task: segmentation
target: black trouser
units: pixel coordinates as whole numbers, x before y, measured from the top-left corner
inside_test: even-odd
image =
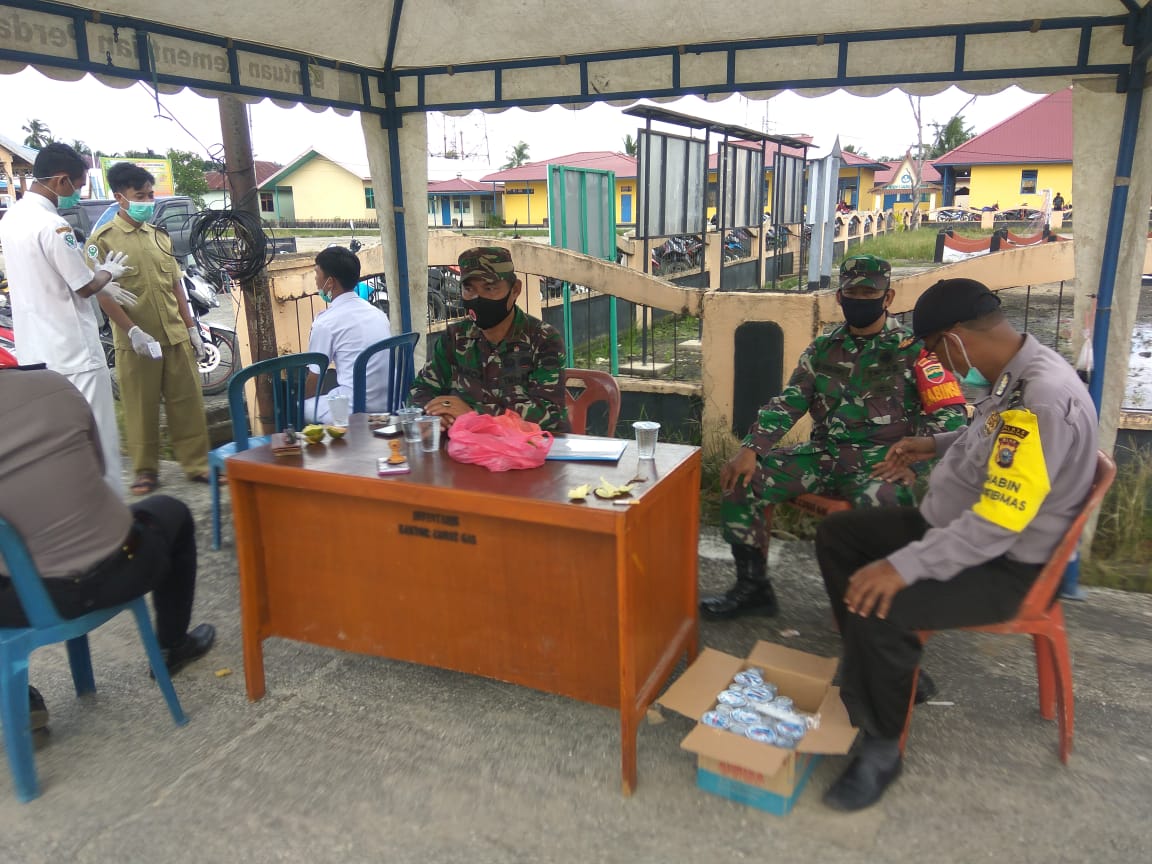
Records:
[[[59,614],[66,619],[75,618],[92,611],[120,604],[151,591],[156,617],[157,638],[162,648],[171,648],[185,638],[191,618],[197,565],[194,523],[188,508],[180,501],[167,496],[157,495],[131,505],[134,522],[135,547],[130,556],[119,550],[78,578],[47,578],[42,581]],[[25,627],[28,622],[9,579],[0,577],[0,627]]]
[[[994,623],[1012,619],[1042,568],[1041,564],[1024,564],[1000,556],[982,564],[964,569],[949,581],[921,580],[896,593],[886,619],[849,614],[842,601],[850,578],[858,569],[922,538],[930,527],[915,507],[887,507],[833,513],[820,524],[816,540],[816,552],[824,583],[843,637],[842,698],[854,725],[873,736],[892,739],[901,736],[909,704],[914,671],[920,663],[922,648],[916,630],[932,631]]]

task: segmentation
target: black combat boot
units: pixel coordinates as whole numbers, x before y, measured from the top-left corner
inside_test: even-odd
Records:
[[[701,598],[700,609],[702,616],[711,620],[725,620],[747,615],[774,617],[778,612],[778,604],[766,570],[766,561],[764,553],[755,547],[736,544],[731,545],[735,562],[737,580],[735,586],[722,595],[708,595]]]

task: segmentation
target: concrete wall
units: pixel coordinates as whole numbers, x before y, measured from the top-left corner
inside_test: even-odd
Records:
[[[1066,206],[1072,206],[1072,183],[1073,167],[1071,163],[1054,164],[1048,163],[1037,164],[977,165],[971,168],[969,207],[983,207],[998,203],[1001,210],[1017,208],[1023,205],[1039,209],[1043,206],[1043,190],[1050,189],[1053,197],[1059,192],[1064,195]],[[1037,194],[1021,194],[1021,175],[1024,170],[1037,170]]]

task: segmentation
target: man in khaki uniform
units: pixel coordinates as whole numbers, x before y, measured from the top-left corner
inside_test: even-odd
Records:
[[[87,255],[94,260],[112,250],[129,253],[136,269],[122,278],[122,287],[140,298],[130,316],[114,303],[100,303],[114,325],[116,360],[124,417],[127,448],[136,476],[130,490],[137,495],[151,494],[158,485],[159,441],[159,403],[163,397],[173,451],[189,479],[207,483],[209,439],[196,360],[205,350],[189,307],[168,233],[149,224],[154,205],[153,176],[132,163],[118,163],[108,170],[108,183],[121,208],[116,217],[93,233],[87,247]]]

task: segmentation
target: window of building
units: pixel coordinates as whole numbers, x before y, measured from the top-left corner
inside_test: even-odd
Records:
[[[428,211],[429,215],[435,215],[436,211],[436,199],[433,197],[429,197],[428,202]]]
[[[1021,175],[1021,179],[1020,190],[1021,194],[1036,194],[1037,190],[1037,186],[1038,174],[1037,170],[1022,170]]]
[[[454,211],[460,213],[470,213],[470,198],[466,197],[456,197],[454,200]]]
[[[493,212],[493,201],[483,198],[480,201],[480,210],[481,214],[489,214]]]
[[[274,200],[274,196],[272,192],[261,192],[259,195],[261,212],[268,213],[275,213]]]
[[[376,209],[374,194],[374,189],[371,187],[365,187],[365,205],[366,209]]]

